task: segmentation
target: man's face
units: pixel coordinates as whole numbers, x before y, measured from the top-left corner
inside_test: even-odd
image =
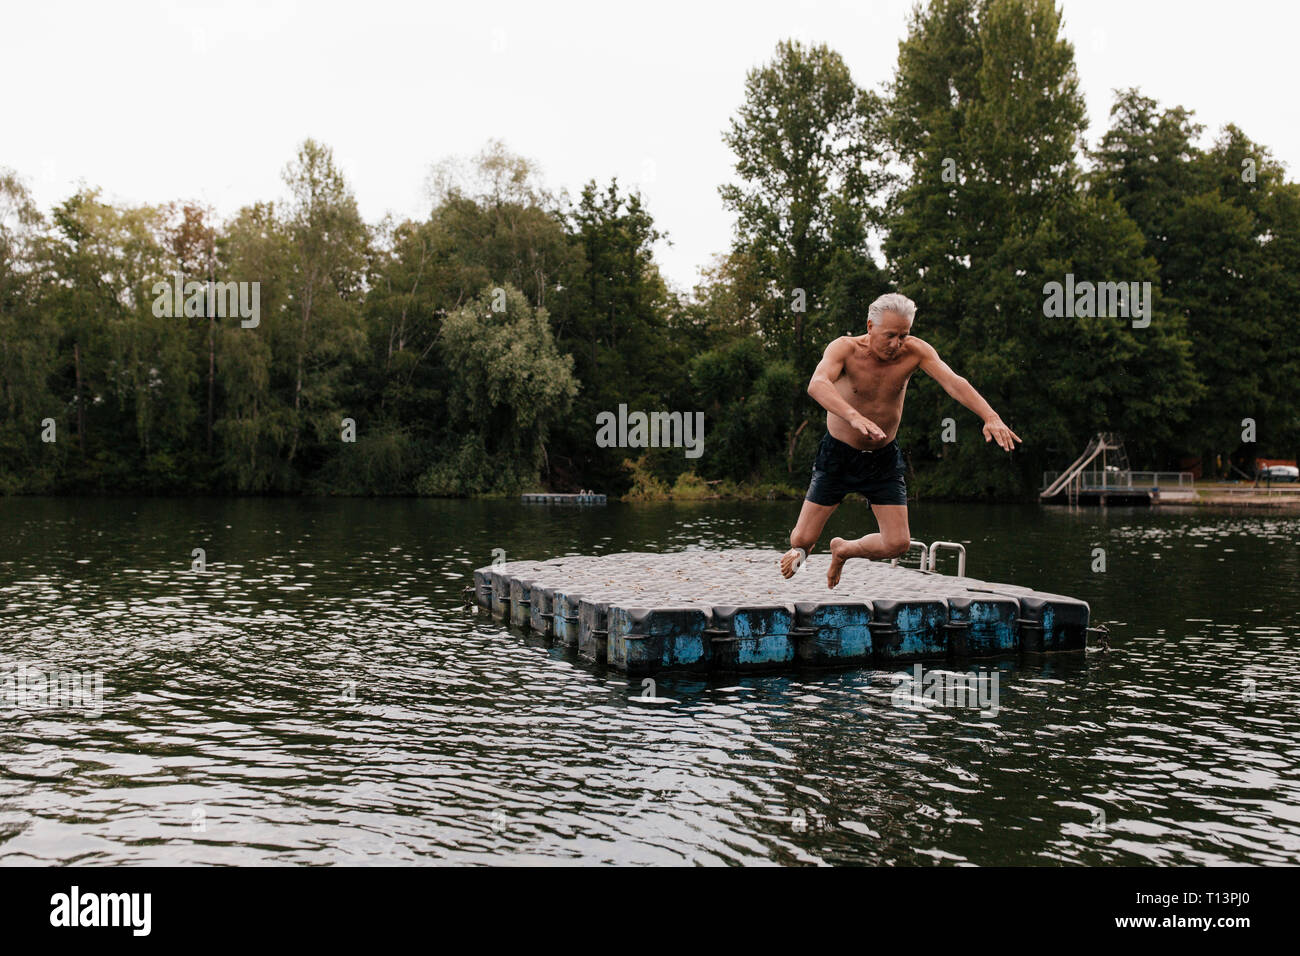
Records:
[[[897,357],[903,347],[910,332],[910,322],[895,312],[887,311],[882,313],[879,320],[868,320],[868,345],[872,352],[881,358],[887,360]]]

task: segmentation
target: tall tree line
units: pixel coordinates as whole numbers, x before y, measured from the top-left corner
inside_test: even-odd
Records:
[[[663,236],[638,192],[589,181],[575,198],[547,190],[533,165],[493,140],[473,162],[436,167],[427,217],[366,223],[327,145],[305,140],[283,171],[283,196],[246,207],[224,222],[194,202],[129,207],[85,187],[47,212],[37,209],[17,174],[0,169],[0,492],[509,494],[531,486],[620,492],[646,473],[669,484],[687,470],[711,482],[802,487],[825,414],[804,392],[817,357],[835,335],[864,332],[866,305],[881,292],[899,289],[919,303],[914,330],[978,387],[1027,442],[1012,456],[989,451],[976,420],[923,377],[914,380],[901,435],[922,493],[962,498],[1030,493],[1044,470],[1062,467],[1096,430],[1121,432],[1135,467],[1174,468],[1185,458],[1292,457],[1300,444],[1295,384],[1300,372],[1300,190],[1266,148],[1230,124],[1207,144],[1191,110],[1119,91],[1108,126],[1090,149],[1072,50],[1051,0],[934,0],[915,9],[890,82],[877,92],[860,87],[836,50],[786,41],[746,77],[744,97],[723,136],[735,155],[735,174],[718,198],[735,216],[735,237],[688,294],[670,289],[658,272],[652,248]],[[619,408],[706,413],[704,455],[598,447],[595,416]],[[1080,282],[1151,283],[1148,320],[1045,310],[1045,288],[1070,276]],[[224,283],[256,283],[257,319],[213,314]]]

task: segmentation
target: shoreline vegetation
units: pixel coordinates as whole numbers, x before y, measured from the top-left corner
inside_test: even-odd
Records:
[[[765,482],[758,483],[733,481],[729,479],[706,480],[692,471],[683,472],[670,484],[656,477],[646,466],[646,459],[624,459],[623,466],[632,476],[632,488],[620,498],[624,502],[742,500],[746,501],[769,500],[801,500],[807,487],[798,487],[791,483]]]
[[[898,441],[908,451],[909,490],[924,500],[1033,500],[1044,473],[1067,466],[1099,430],[1119,435],[1134,469],[1233,475],[1259,458],[1294,460],[1300,447],[1300,269],[1300,187],[1267,148],[1230,123],[1209,136],[1190,109],[1118,89],[1106,128],[1090,138],[1074,55],[1054,0],[948,0],[916,6],[890,76],[863,87],[833,48],[782,40],[769,61],[750,70],[721,137],[736,159],[732,181],[718,185],[718,202],[735,217],[735,235],[687,291],[664,280],[653,251],[666,238],[638,189],[588,180],[577,197],[547,187],[537,166],[493,139],[477,157],[434,164],[423,216],[364,221],[351,185],[326,144],[306,138],[283,170],[284,193],[222,217],[198,201],[128,204],[91,185],[42,210],[18,174],[0,167],[0,494],[291,495],[506,497],[537,487],[646,500],[801,498],[826,414],[805,391],[823,349],[839,335],[864,333],[867,305],[885,291],[903,292],[919,306],[913,330],[982,393],[1025,442],[1009,455],[983,442],[980,422],[922,373],[912,378]],[[646,418],[681,424],[672,448],[632,438]]]

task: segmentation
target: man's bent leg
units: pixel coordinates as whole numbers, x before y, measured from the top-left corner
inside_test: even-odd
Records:
[[[805,499],[795,528],[790,535],[791,550],[781,558],[781,570],[783,575],[788,578],[794,574],[803,560],[795,549],[802,549],[805,556],[812,551],[827,521],[838,505],[821,505]]]
[[[857,557],[878,560],[904,556],[910,545],[910,532],[906,505],[873,505],[872,510],[878,522],[879,531],[855,540],[833,538],[830,544],[832,557],[828,575],[828,586],[832,588],[838,584],[843,564],[847,559]]]

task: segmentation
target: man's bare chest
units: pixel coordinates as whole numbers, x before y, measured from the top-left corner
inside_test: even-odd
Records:
[[[911,377],[919,363],[913,361],[892,363],[883,363],[870,359],[849,358],[846,362],[839,382],[842,394],[852,395],[864,401],[876,401],[896,398],[904,393]]]

